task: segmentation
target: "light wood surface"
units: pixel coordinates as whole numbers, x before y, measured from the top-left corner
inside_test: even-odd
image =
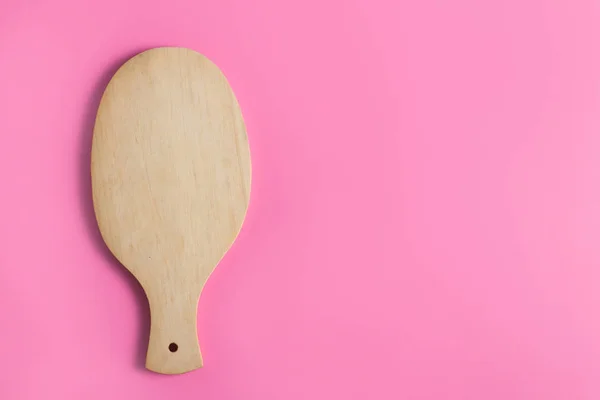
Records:
[[[240,230],[248,207],[251,182],[251,162],[245,127],[239,105],[225,77],[213,63],[199,53],[183,48],[156,48],[139,54],[128,61],[119,69],[107,86],[99,107],[94,130],[91,164],[94,208],[102,237],[113,254],[140,282],[149,300],[151,316],[151,327],[146,367],[155,372],[173,374],[188,372],[203,365],[197,334],[197,303],[206,280],[235,240]]]

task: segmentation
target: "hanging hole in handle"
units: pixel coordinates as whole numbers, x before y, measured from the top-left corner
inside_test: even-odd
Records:
[[[170,343],[168,347],[169,351],[174,353],[175,352],[178,350],[178,345],[175,343]]]

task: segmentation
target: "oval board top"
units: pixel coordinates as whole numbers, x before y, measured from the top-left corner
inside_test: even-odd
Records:
[[[133,57],[117,71],[104,92],[98,111],[93,136],[91,167],[94,209],[102,237],[116,258],[135,275],[145,289],[152,303],[150,287],[157,281],[175,282],[177,287],[200,291],[207,278],[234,241],[241,228],[249,202],[251,179],[251,168],[249,147],[241,111],[231,87],[218,67],[202,55],[189,49],[168,47],[148,50]]]

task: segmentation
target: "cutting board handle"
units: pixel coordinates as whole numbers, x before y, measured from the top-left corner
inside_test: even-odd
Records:
[[[197,329],[197,310],[198,296],[186,296],[181,294],[176,296],[148,296],[149,300],[151,322],[150,335],[146,363],[146,368],[152,371],[165,374],[179,374],[191,371],[203,367],[203,361],[198,342]]]

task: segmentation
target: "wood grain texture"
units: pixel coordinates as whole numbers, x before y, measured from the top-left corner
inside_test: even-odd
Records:
[[[155,372],[170,374],[183,373],[203,366],[196,330],[197,304],[202,288],[211,273],[235,240],[242,226],[249,202],[251,179],[250,152],[241,111],[230,85],[219,69],[202,54],[183,48],[156,48],[136,55],[120,68],[107,86],[99,107],[94,130],[91,163],[94,208],[102,237],[113,254],[140,282],[149,300],[151,316],[151,327],[146,367]]]

